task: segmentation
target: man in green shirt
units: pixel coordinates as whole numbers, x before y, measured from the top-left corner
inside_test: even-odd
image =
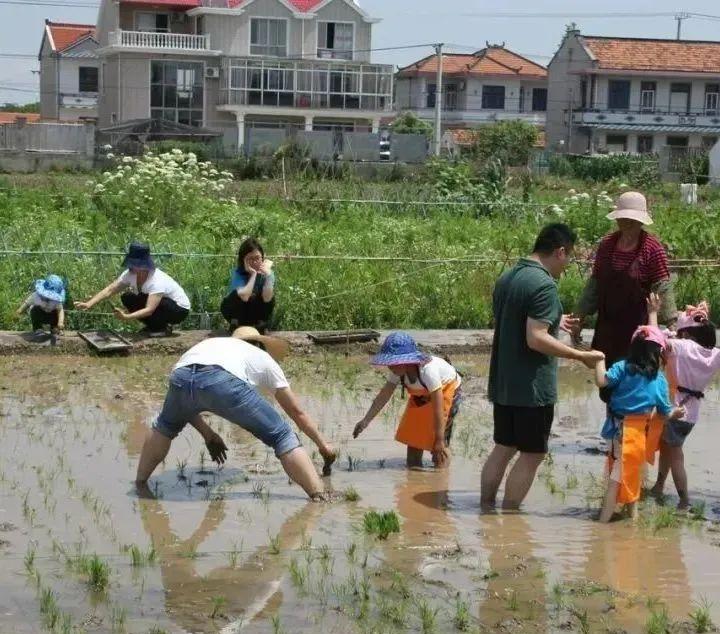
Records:
[[[557,397],[557,357],[580,361],[592,369],[604,356],[601,352],[577,350],[562,343],[556,338],[560,328],[569,332],[575,320],[571,315],[564,316],[558,294],[556,281],[569,263],[576,239],[575,233],[565,224],[551,224],[541,230],[531,256],[522,259],[499,279],[493,292],[494,334],[489,381],[488,396],[494,407],[494,447],[483,468],[481,480],[481,503],[484,508],[495,507],[497,492],[510,460],[520,451],[520,456],[508,474],[503,503],[504,509],[517,509],[525,498],[548,449],[548,443]]]

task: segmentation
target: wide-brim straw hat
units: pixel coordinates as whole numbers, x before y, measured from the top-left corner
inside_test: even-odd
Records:
[[[236,329],[233,333],[232,337],[249,342],[260,342],[267,353],[276,361],[280,361],[289,353],[289,343],[282,339],[276,337],[261,335],[256,328],[243,326]]]
[[[625,219],[633,220],[641,223],[644,225],[653,225],[653,220],[651,214],[647,206],[647,201],[644,195],[638,192],[625,192],[617,200],[614,211],[607,215],[607,218],[612,220]]]

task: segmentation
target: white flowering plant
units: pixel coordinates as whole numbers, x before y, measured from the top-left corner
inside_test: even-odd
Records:
[[[92,195],[97,206],[107,214],[108,218],[118,220],[125,224],[161,223],[168,226],[177,226],[191,213],[209,200],[222,200],[226,186],[234,179],[231,173],[219,170],[210,162],[198,161],[195,154],[175,149],[169,152],[160,154],[148,153],[140,157],[125,156],[116,161],[115,169],[103,173],[95,183]]]

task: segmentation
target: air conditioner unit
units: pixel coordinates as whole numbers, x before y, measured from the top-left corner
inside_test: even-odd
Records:
[[[211,78],[215,79],[220,77],[220,68],[216,67],[206,67],[205,70],[205,77],[207,78]]]

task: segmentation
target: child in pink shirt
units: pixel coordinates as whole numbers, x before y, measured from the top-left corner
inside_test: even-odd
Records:
[[[665,482],[670,471],[680,499],[678,509],[688,509],[689,503],[687,476],[684,463],[683,444],[698,420],[700,411],[700,402],[704,397],[704,392],[720,368],[720,349],[716,347],[716,327],[709,319],[709,306],[705,301],[696,307],[688,306],[685,312],[678,314],[677,337],[669,341],[668,372],[676,381],[675,405],[684,408],[687,415],[681,420],[666,420],[661,442],[659,468],[657,480],[652,490],[653,494],[662,495]],[[650,323],[657,318],[658,303],[652,295],[649,301]]]

